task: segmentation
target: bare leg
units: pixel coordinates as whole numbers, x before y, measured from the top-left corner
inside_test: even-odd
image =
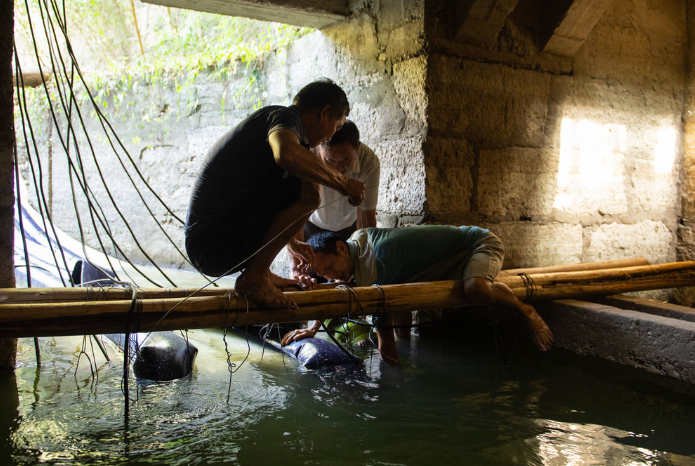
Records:
[[[411,335],[412,317],[412,311],[404,311],[402,312],[392,313],[392,319],[396,328],[394,328],[394,332],[397,337],[401,340],[410,340]]]
[[[376,331],[378,339],[378,348],[381,356],[386,363],[393,365],[399,365],[399,357],[395,343],[395,339],[393,329],[389,327],[387,328],[377,328]]]
[[[273,221],[262,242],[264,246],[247,264],[242,273],[236,280],[235,289],[239,294],[246,296],[258,305],[270,307],[287,307],[293,309],[297,308],[296,303],[288,299],[277,287],[296,283],[296,281],[280,277],[270,272],[270,265],[280,251],[287,243],[303,226],[311,214],[320,205],[320,193],[318,185],[307,181],[303,181],[299,199],[285,210],[281,211]]]
[[[552,347],[553,339],[552,333],[547,325],[532,306],[519,300],[508,286],[499,282],[492,283],[486,279],[478,278],[474,278],[464,281],[464,290],[467,296],[476,301],[516,312],[524,321],[531,332],[532,338],[537,347],[542,351],[547,351]]]

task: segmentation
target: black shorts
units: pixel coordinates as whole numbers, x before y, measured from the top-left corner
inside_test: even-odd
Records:
[[[230,214],[207,228],[186,235],[185,246],[189,258],[196,269],[206,275],[217,277],[241,271],[246,267],[248,259],[263,246],[270,225],[277,215],[299,199],[302,181],[294,176],[290,176],[271,188],[272,194],[261,200],[250,199],[240,209],[232,209]]]

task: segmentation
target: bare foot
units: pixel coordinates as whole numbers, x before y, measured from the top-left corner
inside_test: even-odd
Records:
[[[533,307],[524,303],[522,306],[522,311],[534,342],[541,351],[547,351],[551,349],[554,338],[551,330]]]
[[[271,281],[268,272],[260,274],[255,274],[249,273],[245,270],[237,279],[235,283],[235,290],[239,294],[245,296],[258,305],[266,307],[279,308],[286,307],[292,309],[297,309],[297,305],[285,296]]]

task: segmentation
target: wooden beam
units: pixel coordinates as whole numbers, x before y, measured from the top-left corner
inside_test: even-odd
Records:
[[[584,43],[596,24],[603,15],[611,0],[573,0],[557,21],[553,20],[553,24],[545,24],[552,31],[543,49],[544,52],[568,57],[573,57]],[[550,20],[546,17],[546,21]]]
[[[147,3],[224,15],[245,17],[258,20],[277,22],[299,26],[321,29],[344,20],[349,15],[348,0],[324,0],[320,2],[313,0],[163,0],[143,0]]]
[[[0,338],[11,337],[50,336],[152,331],[253,325],[369,314],[381,312],[393,312],[442,307],[461,307],[473,304],[465,297],[461,281],[440,281],[372,287],[345,288],[304,292],[287,292],[287,296],[298,304],[298,310],[261,308],[235,294],[194,297],[186,299],[176,298],[137,300],[134,307],[131,300],[18,304],[0,304]],[[599,271],[558,273],[553,280],[540,274],[528,276],[533,280],[520,286],[512,282],[512,290],[520,300],[534,299],[539,300],[608,295],[631,291],[689,286],[695,286],[695,261],[654,266],[627,268],[641,270],[610,269]],[[515,280],[519,277],[507,277]]]
[[[492,45],[496,43],[499,33],[503,28],[505,19],[512,13],[518,4],[518,0],[468,0],[454,2],[455,33],[457,40],[468,41],[472,41],[484,45]]]

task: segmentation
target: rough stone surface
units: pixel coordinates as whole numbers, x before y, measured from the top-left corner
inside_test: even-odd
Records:
[[[555,154],[529,148],[512,147],[498,150],[481,150],[478,172],[477,202],[480,213],[492,221],[509,221],[532,220],[540,218],[547,218],[552,214],[555,195],[557,191],[557,170],[558,160]]]
[[[627,222],[645,218],[662,220],[673,226],[679,211],[678,199],[679,149],[678,141],[681,133],[678,122],[681,102],[667,89],[641,89],[633,85],[616,86],[595,80],[558,78],[553,81],[552,130],[549,143],[558,156],[556,205],[565,213],[590,221],[594,223],[615,217]],[[645,99],[649,104],[650,112],[637,116],[637,109],[645,105]],[[610,112],[606,111],[601,102],[610,102]],[[595,218],[598,213],[604,220]]]
[[[695,0],[687,0],[686,5],[686,19],[691,29],[688,46],[689,52],[687,57],[688,63],[688,72],[686,84],[686,98],[683,116],[684,133],[683,138],[683,169],[681,174],[682,186],[682,215],[678,227],[678,248],[677,257],[681,260],[690,260],[695,259],[695,130],[695,35],[692,31],[695,20]],[[679,303],[695,306],[695,288],[678,289],[675,294]]]
[[[643,257],[652,263],[658,263],[671,262],[675,260],[674,235],[663,223],[649,220],[644,220],[636,224],[621,224],[615,223],[602,225],[594,231],[587,229],[588,244],[585,256],[588,262],[612,260],[637,257]]]
[[[691,307],[661,302],[655,300],[625,295],[617,295],[613,296],[609,296],[599,300],[591,300],[623,309],[628,309],[640,312],[681,320],[695,322],[695,310]]]
[[[627,81],[669,83],[678,86],[682,83],[685,56],[683,50],[686,38],[683,33],[686,27],[687,2],[679,1],[638,0],[640,1],[615,1],[610,4],[605,14],[596,25],[575,58],[574,67],[576,74],[623,84]]]
[[[542,143],[550,93],[551,76],[524,70],[517,70],[503,65],[479,63],[433,53],[429,60],[429,103],[430,127],[433,132],[441,132],[452,136],[463,137],[487,147],[498,147],[508,145],[539,147]]]
[[[536,224],[529,222],[516,222],[484,225],[499,237],[505,246],[505,253],[504,268],[515,268],[531,266],[543,266],[578,263],[582,261],[582,227],[578,224]]]
[[[465,140],[458,140],[430,137],[427,141],[427,158],[428,162],[426,168],[427,211],[440,217],[453,213],[472,210],[471,197],[474,186],[471,171],[475,162],[475,154],[472,145]]]
[[[425,177],[422,151],[423,141],[421,137],[383,142],[375,146],[374,150],[379,156],[381,163],[381,175],[378,210],[394,211],[402,215],[415,215],[423,213],[423,203],[425,196]]]
[[[409,131],[418,132],[427,127],[427,107],[426,84],[427,62],[424,57],[417,57],[412,59],[402,61],[394,64],[393,69],[393,82],[394,88],[398,97],[398,101],[406,116],[406,126],[411,125],[415,127]]]
[[[104,225],[91,223],[80,187],[75,180],[83,232],[80,232],[73,203],[68,166],[58,135],[47,119],[34,125],[42,129],[41,155],[45,194],[49,211],[57,227],[78,240],[83,234],[89,246],[100,249],[95,234],[96,228],[109,254],[120,256],[124,254],[135,263],[144,263],[148,255],[163,266],[184,266],[185,258],[176,249],[183,250],[183,225],[191,189],[207,151],[216,140],[243,117],[251,108],[238,106],[232,99],[223,100],[220,96],[233,94],[247,79],[241,74],[237,82],[219,83],[202,74],[198,79],[200,87],[193,87],[193,95],[177,94],[174,83],[152,86],[138,81],[125,96],[121,107],[107,106],[106,117],[114,125],[116,133],[151,189],[172,209],[174,215],[168,213],[146,186],[130,164],[124,151],[112,136],[120,158],[135,182],[135,187],[111,148],[99,123],[93,119],[86,119],[86,128],[94,149],[93,155],[83,134],[79,133],[78,144],[81,149],[82,166],[96,201],[104,212],[114,239],[121,247],[121,252],[115,249],[106,234]],[[23,162],[20,168],[27,182],[38,176],[36,168],[33,175],[28,163]],[[28,190],[34,206],[38,206],[34,188]],[[151,207],[151,214],[144,206],[140,196]],[[172,238],[173,246],[158,225]],[[101,180],[102,176],[109,189],[105,189]],[[67,125],[61,120],[61,129]]]
[[[556,346],[568,349],[582,355],[598,357],[690,383],[695,383],[695,322],[685,321],[628,310],[624,310],[602,304],[590,303],[574,300],[561,300],[537,306],[538,310],[553,332]]]

